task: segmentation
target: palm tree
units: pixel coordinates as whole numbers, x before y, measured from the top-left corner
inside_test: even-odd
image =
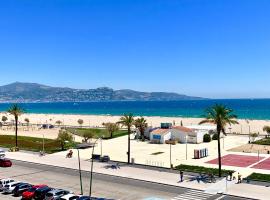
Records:
[[[130,164],[130,140],[131,128],[134,123],[134,118],[133,114],[129,113],[131,114],[123,114],[125,115],[121,117],[119,122],[116,122],[122,125],[123,126],[127,127],[128,131],[128,153],[127,151],[128,157],[128,164]]]
[[[24,112],[24,110],[17,104],[12,105],[7,111],[10,114],[14,116],[15,120],[15,131],[16,142],[15,144],[17,148],[18,146],[17,134],[18,132],[18,120],[19,116],[23,114]]]
[[[214,124],[217,126],[218,144],[218,153],[219,173],[219,177],[221,177],[221,158],[220,139],[220,134],[222,131],[224,135],[226,135],[225,130],[226,125],[237,124],[239,123],[236,120],[237,116],[233,114],[232,115],[233,110],[226,107],[227,106],[217,104],[212,107],[208,108],[206,111],[205,119],[200,122],[199,124],[209,123]]]
[[[139,129],[143,142],[145,138],[145,137],[144,133],[146,128],[148,127],[148,125],[145,118],[143,117],[139,117],[141,118],[137,118],[134,122],[135,127]]]
[[[264,126],[263,129],[263,131],[267,132],[267,133],[268,138],[270,134],[270,126]]]

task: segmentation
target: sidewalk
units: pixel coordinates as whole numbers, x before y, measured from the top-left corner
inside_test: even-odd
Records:
[[[130,166],[125,165],[118,169],[105,169],[106,163],[100,163],[94,162],[94,172],[99,173],[116,176],[135,179],[169,185],[174,186],[184,187],[201,190],[211,193],[221,192],[233,195],[252,198],[261,199],[269,199],[270,193],[270,189],[263,186],[259,186],[247,184],[233,184],[231,183],[227,184],[227,189],[225,188],[226,186],[224,179],[219,182],[215,183],[205,183],[194,181],[190,182],[186,180],[189,177],[185,177],[185,181],[181,183],[178,183],[179,179],[179,174],[142,168],[138,168]],[[48,155],[41,157],[36,154],[21,152],[7,152],[6,156],[11,159],[42,164],[74,169],[78,169],[77,151],[74,151],[74,158],[68,159],[61,155],[53,154]],[[81,169],[86,171],[90,171],[91,166],[89,160],[81,160]]]

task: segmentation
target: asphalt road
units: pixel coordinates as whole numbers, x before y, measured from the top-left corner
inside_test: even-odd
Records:
[[[169,200],[186,199],[211,200],[220,199],[221,195],[207,195],[200,191],[177,187],[170,186],[154,183],[147,182],[131,179],[99,174],[93,173],[93,181],[92,196],[103,197],[112,199],[131,200]],[[77,170],[67,169],[44,165],[35,164],[17,161],[13,161],[14,165],[10,168],[0,168],[0,178],[14,178],[15,180],[27,182],[34,184],[46,184],[54,188],[60,188],[67,189],[76,193],[80,193],[79,175]],[[82,174],[84,195],[89,193],[89,172],[83,172]],[[21,198],[16,198],[11,195],[0,194],[0,200],[5,199],[9,200],[19,199]],[[232,198],[234,200],[243,200],[240,198]],[[231,198],[225,197],[226,200]]]

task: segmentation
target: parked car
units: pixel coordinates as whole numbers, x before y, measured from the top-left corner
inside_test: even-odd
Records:
[[[45,195],[45,200],[52,200],[61,199],[59,198],[67,194],[72,193],[66,190],[60,189],[54,189],[50,191]]]
[[[17,185],[13,191],[13,195],[16,196],[21,196],[23,193],[24,192],[28,190],[32,187],[32,185],[27,183],[24,183]]]
[[[34,195],[36,190],[43,187],[47,187],[47,185],[35,185],[33,186],[29,189],[26,191],[22,193],[22,199],[28,199],[26,200],[31,199],[35,196]]]
[[[8,194],[14,193],[13,192],[13,191],[17,185],[18,185],[22,182],[12,182],[10,183],[5,185],[3,189],[3,193]]]
[[[80,199],[78,198],[82,196],[81,195],[69,194],[63,196],[59,199],[62,200],[75,200]]]
[[[77,200],[91,200],[89,196],[83,196],[79,197],[79,199]]]
[[[5,158],[1,158],[0,161],[0,167],[11,167],[12,165],[12,163],[9,159]]]
[[[47,186],[44,187],[39,188],[35,191],[34,198],[36,200],[43,200],[45,199],[45,195],[50,191],[54,189]]]
[[[10,183],[13,182],[14,182],[14,180],[9,178],[5,179],[1,179],[0,182],[0,191],[2,191],[5,185]]]
[[[100,160],[102,162],[109,162],[110,161],[110,157],[107,155],[105,155],[101,157]]]
[[[4,158],[5,156],[5,151],[2,149],[0,149],[0,158]]]

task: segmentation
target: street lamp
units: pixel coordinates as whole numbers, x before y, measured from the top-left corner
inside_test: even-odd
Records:
[[[96,140],[93,144],[92,148],[91,161],[91,165],[90,180],[89,192],[89,196],[91,199],[92,188],[92,184],[93,170],[93,159],[94,149],[97,142],[100,138],[96,139]]]
[[[187,154],[188,148],[187,144],[188,136],[189,135],[186,135],[186,161],[188,156]]]
[[[81,195],[83,195],[83,191],[82,180],[81,168],[80,157],[79,148],[78,145],[76,149],[77,149],[78,157],[78,163],[79,171],[80,183]]]
[[[170,167],[172,170],[172,159],[171,150],[171,146],[172,146],[170,142]]]

